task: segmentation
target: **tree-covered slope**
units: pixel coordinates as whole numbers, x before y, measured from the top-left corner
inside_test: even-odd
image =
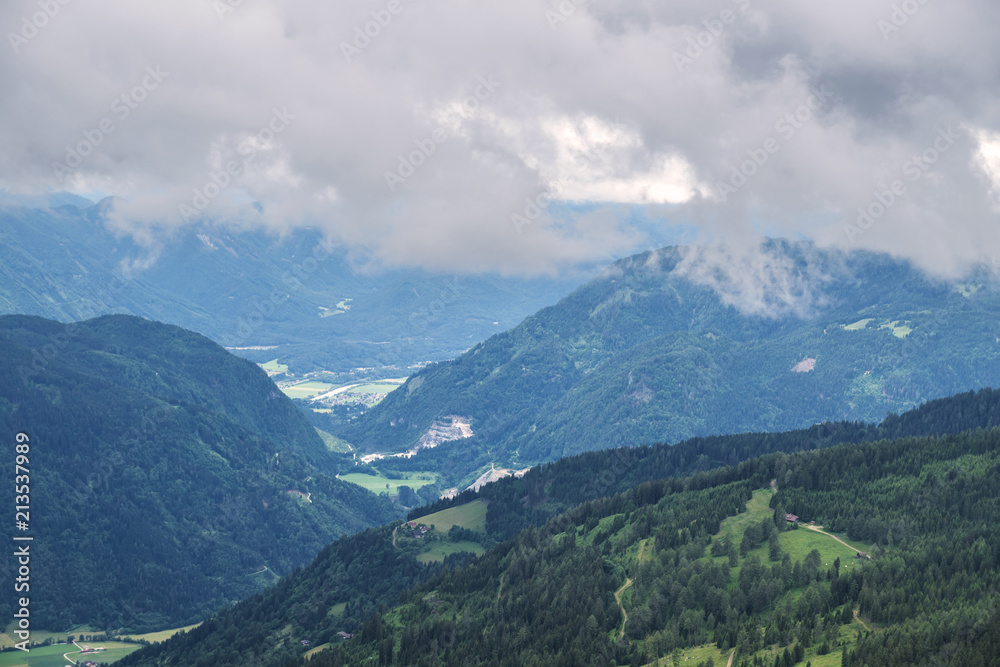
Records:
[[[368,451],[403,451],[412,447],[434,422],[455,415],[470,418],[475,436],[452,447],[480,453],[464,455],[471,463],[517,468],[589,450],[656,442],[676,442],[692,436],[799,428],[826,421],[876,421],[888,412],[908,409],[930,399],[996,384],[1000,375],[1000,328],[994,315],[1000,308],[1000,293],[986,281],[960,285],[933,282],[907,264],[869,253],[827,254],[811,248],[775,242],[762,251],[790,265],[791,276],[811,289],[808,312],[776,311],[773,317],[743,314],[693,275],[686,250],[674,248],[628,258],[556,304],[537,313],[515,328],[490,338],[455,360],[424,369],[338,435]],[[420,467],[422,454],[406,465]]]
[[[463,569],[442,574],[408,593],[398,605],[371,618],[355,638],[309,660],[313,667],[349,665],[645,665],[712,641],[723,657],[735,650],[734,665],[793,665],[833,654],[848,666],[995,664],[996,608],[1000,598],[1000,526],[992,519],[1000,509],[996,488],[1000,466],[1000,430],[936,438],[901,439],[766,457],[686,479],[649,482],[623,494],[584,504],[537,529],[528,529]],[[823,534],[806,525],[790,531],[786,512],[822,524]]]
[[[373,265],[358,253],[328,241],[316,230],[298,230],[279,237],[258,231],[204,225],[186,229],[145,247],[108,227],[105,221],[110,199],[88,207],[80,197],[51,208],[5,204],[0,193],[0,314],[31,314],[61,321],[81,320],[109,313],[127,313],[171,323],[201,333],[226,346],[240,348],[237,353],[262,363],[277,357],[296,374],[319,369],[345,373],[363,367],[398,365],[397,375],[405,375],[407,367],[426,361],[453,358],[488,336],[517,324],[530,313],[563,297],[583,280],[575,277],[521,279],[496,275],[466,276],[443,275],[416,269],[394,269]]]
[[[685,476],[767,454],[831,447],[841,442],[857,442],[989,429],[1000,423],[1000,391],[988,390],[933,401],[900,416],[892,415],[876,426],[857,423],[824,424],[802,431],[737,435],[695,439],[672,446],[663,445],[591,452],[536,468],[521,478],[508,478],[412,514],[410,518],[422,523],[433,523],[427,513],[472,506],[476,501],[488,502],[484,532],[479,538],[486,544],[516,538],[522,530],[541,526],[563,512],[619,494],[660,478]],[[301,640],[310,640],[313,646],[337,639],[337,632],[356,633],[380,606],[393,603],[406,587],[430,579],[440,567],[419,564],[405,548],[395,545],[393,525],[337,540],[311,564],[271,589],[222,612],[200,628],[130,657],[127,664],[147,667],[171,665],[278,665],[305,652]],[[453,567],[463,562],[456,556]],[[780,471],[783,483],[787,468]],[[695,498],[694,507],[705,500]]]
[[[19,431],[30,436],[30,482],[32,551],[31,616],[34,628],[64,629],[83,622],[99,628],[160,629],[192,622],[225,604],[250,595],[314,557],[324,545],[342,535],[393,519],[398,512],[388,501],[327,475],[327,450],[315,430],[258,366],[232,355],[204,337],[182,329],[128,316],[108,316],[68,326],[28,315],[0,317],[0,430],[11,444]],[[14,505],[13,486],[5,494]]]

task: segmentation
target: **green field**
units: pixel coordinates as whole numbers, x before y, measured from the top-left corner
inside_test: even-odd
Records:
[[[906,322],[901,323],[899,320],[880,324],[880,329],[888,329],[898,338],[904,338],[912,332],[912,327],[907,326]]]
[[[48,639],[55,641],[66,641],[68,634],[77,637],[82,635],[103,634],[103,631],[91,627],[87,625],[80,625],[64,632],[55,632],[40,630],[31,630],[31,642],[43,642]],[[7,627],[5,632],[0,635],[0,649],[13,647],[18,640],[11,634],[16,627],[16,621],[12,621]]]
[[[278,359],[276,358],[260,366],[266,371],[274,373],[286,373],[288,370],[288,365],[278,364]]]
[[[874,319],[872,317],[867,319],[863,319],[859,321],[849,325],[845,325],[842,327],[846,330],[851,330],[853,331],[865,329],[869,323]]]
[[[91,660],[97,663],[110,663],[126,656],[142,647],[138,644],[129,644],[111,641],[105,642],[86,643],[94,648],[105,647],[107,650],[85,655],[81,655],[78,648],[72,644],[52,645],[33,648],[28,652],[16,651],[0,653],[0,667],[63,667],[68,664],[62,654],[70,653],[69,658],[76,663],[84,659]]]
[[[145,640],[151,643],[161,642],[182,631],[189,631],[199,626],[200,623],[184,627],[155,632],[148,633],[137,635],[128,635],[123,638],[133,640]]]
[[[470,552],[480,556],[486,551],[479,543],[468,541],[457,541],[455,542],[434,542],[431,547],[417,556],[416,560],[425,564],[433,562],[442,562],[446,556],[456,553],[463,552]]]
[[[387,394],[400,386],[399,384],[389,383],[373,383],[371,384],[360,385],[349,390],[348,393],[353,394]]]
[[[479,532],[485,532],[486,516],[486,503],[482,500],[476,500],[469,503],[437,512],[417,519],[418,523],[434,527],[437,531],[446,532],[453,526],[457,525],[467,529]]]
[[[307,398],[332,390],[334,385],[322,382],[312,381],[291,386],[281,387],[281,391],[286,394],[289,398],[296,398],[300,399]]]
[[[359,473],[352,473],[344,475],[339,475],[339,479],[362,487],[376,494],[386,492],[393,497],[398,495],[398,487],[407,486],[415,490],[436,481],[436,473],[424,472],[403,473],[406,479],[391,479],[381,476],[376,476]]]
[[[347,442],[321,429],[317,428],[316,429],[323,441],[329,451],[337,453],[351,453],[351,448]]]

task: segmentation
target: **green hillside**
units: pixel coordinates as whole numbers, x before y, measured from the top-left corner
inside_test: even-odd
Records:
[[[427,361],[453,358],[492,334],[515,325],[532,312],[561,298],[584,280],[577,277],[522,279],[496,275],[462,276],[375,266],[359,253],[325,241],[317,230],[296,230],[281,236],[246,230],[240,232],[206,225],[186,230],[154,248],[146,248],[104,225],[109,199],[93,205],[81,198],[66,198],[67,205],[41,208],[5,204],[0,197],[0,314],[33,314],[61,321],[75,321],[110,313],[127,313],[173,324],[198,332],[258,363],[276,360],[298,375],[320,369],[347,375],[360,369],[388,368],[382,377],[399,377]]]
[[[648,483],[626,493],[585,504],[494,549],[462,570],[447,572],[408,593],[399,604],[370,618],[355,639],[312,657],[311,667],[350,665],[669,665],[689,650],[714,642],[722,657],[735,650],[734,665],[790,665],[839,659],[846,665],[941,665],[989,664],[998,626],[997,604],[1000,599],[1000,527],[990,519],[1000,508],[995,488],[1000,461],[1000,430],[939,438],[904,439],[767,457],[691,478]],[[786,522],[786,512],[823,525],[824,532]],[[775,494],[768,486],[772,479],[784,480]]]
[[[30,436],[30,528],[32,536],[31,620],[33,629],[61,630],[85,623],[96,629],[158,630],[198,622],[206,614],[257,591],[312,559],[323,546],[337,537],[397,518],[399,510],[388,501],[326,474],[330,455],[315,429],[255,364],[234,356],[202,336],[179,328],[128,316],[108,316],[72,325],[26,316],[0,317],[0,430],[11,444],[19,431]],[[13,484],[3,496],[14,505]],[[1,599],[8,612],[11,597]]]
[[[380,606],[394,604],[404,589],[427,580],[441,572],[434,556],[441,554],[452,569],[469,561],[460,551],[482,552],[468,544],[489,545],[523,539],[522,530],[538,537],[537,526],[564,521],[580,508],[599,505],[664,477],[676,477],[778,451],[796,452],[814,447],[828,448],[843,440],[870,440],[988,429],[1000,424],[1000,391],[983,391],[934,401],[908,413],[890,417],[877,427],[860,424],[828,424],[797,432],[714,437],[679,444],[592,452],[534,469],[521,479],[507,478],[433,507],[413,512],[409,517],[416,526],[432,524],[450,528],[446,536],[430,534],[431,542],[410,538],[408,526],[394,525],[339,539],[311,564],[273,588],[214,617],[205,626],[138,654],[125,665],[243,665],[250,655],[264,664],[281,664],[303,653],[302,639],[314,646],[338,641],[337,632],[356,633]],[[737,550],[747,528],[769,518],[769,478],[788,484],[779,497],[790,492],[796,475],[786,462],[797,459],[772,455],[762,460],[776,467],[771,477],[760,475],[745,489],[748,511],[732,517],[723,513],[714,543],[733,542]],[[784,552],[797,560],[805,559],[815,547],[828,562],[845,555],[845,547],[826,535],[804,530],[779,535]],[[599,546],[612,541],[614,517],[599,517],[594,527],[588,514],[586,533],[595,539],[602,528],[608,537]],[[769,563],[768,536],[757,533],[757,545],[738,558],[757,555]],[[705,480],[718,479],[703,472],[691,479],[669,482],[674,488],[702,488]],[[827,528],[856,545],[881,542],[866,535],[860,542],[842,533],[847,527],[832,522]],[[632,542],[624,544],[626,567],[642,545]],[[713,651],[703,646],[684,653],[703,661]],[[745,464],[712,475],[745,473]],[[651,522],[639,542],[656,533],[657,525]],[[845,450],[840,448],[828,456],[841,457]],[[692,640],[707,639],[704,632]],[[712,564],[724,559],[713,555]],[[853,566],[844,561],[845,573]]]
[[[726,304],[714,290],[694,282],[676,270],[684,251],[673,248],[625,259],[554,306],[542,310],[518,326],[481,343],[457,359],[425,368],[374,408],[336,434],[366,452],[404,451],[413,447],[435,422],[454,414],[470,420],[475,436],[423,452],[399,466],[447,472],[455,485],[466,484],[489,465],[516,469],[586,451],[656,442],[677,442],[692,436],[799,428],[826,421],[876,421],[889,413],[908,409],[926,400],[995,384],[1000,376],[1000,328],[994,315],[1000,308],[1000,292],[985,282],[975,293],[963,293],[948,284],[932,282],[912,267],[884,256],[862,253],[841,256],[774,241],[767,252],[827,279],[800,277],[816,290],[809,313],[785,313],[772,317],[749,316]],[[869,320],[866,327],[853,326],[861,319]]]

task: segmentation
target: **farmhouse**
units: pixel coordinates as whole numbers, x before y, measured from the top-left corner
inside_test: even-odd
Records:
[[[340,637],[345,640],[350,639],[354,636],[353,635],[345,632],[344,631],[340,631],[336,634]]]
[[[785,520],[790,523],[796,523],[799,521],[799,517],[797,515],[791,514],[785,514]]]

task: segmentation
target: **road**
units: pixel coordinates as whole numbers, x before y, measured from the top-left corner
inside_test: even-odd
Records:
[[[804,526],[807,528],[814,531],[828,536],[847,547],[858,553],[862,553],[866,558],[870,559],[870,556],[854,546],[847,543],[834,535],[822,530],[822,526]]]
[[[620,638],[624,637],[625,626],[628,620],[627,612],[621,602],[621,596],[627,588],[633,585],[633,581],[631,578],[627,578],[625,583],[614,595],[617,603],[623,616],[623,620],[620,632]],[[646,544],[645,540],[640,543],[640,549],[638,554],[636,563],[640,564]]]
[[[625,626],[628,620],[627,612],[621,602],[621,594],[634,583],[632,579],[627,579],[625,584],[613,594],[623,616],[623,620],[620,632],[620,638],[624,637]]]

